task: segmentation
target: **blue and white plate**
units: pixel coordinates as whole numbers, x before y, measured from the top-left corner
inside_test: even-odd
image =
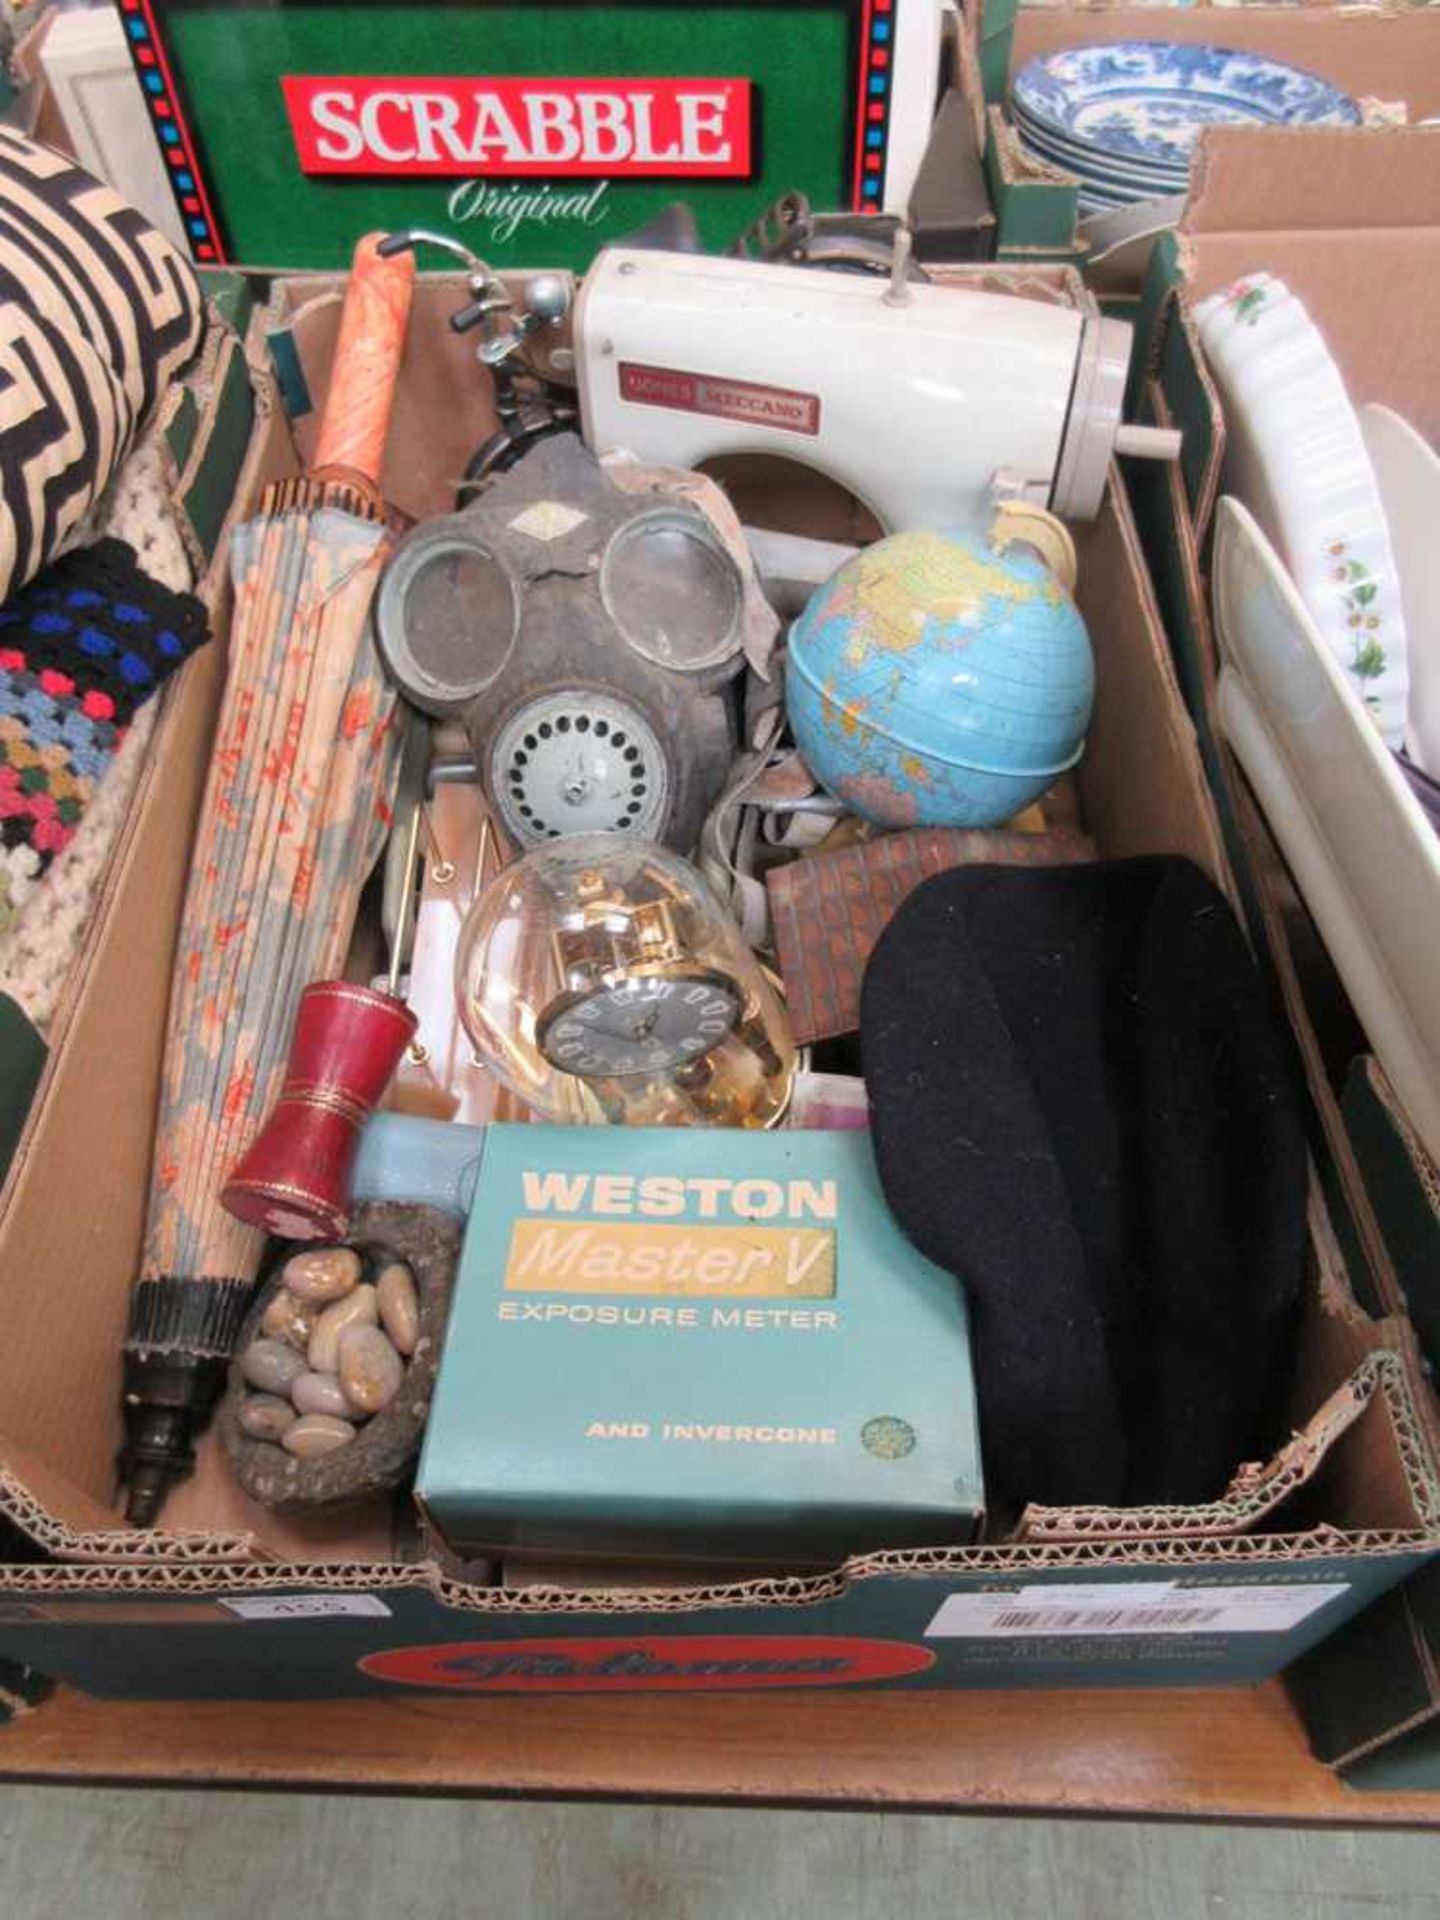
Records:
[[[1205,125],[1252,123],[1291,126],[1357,124],[1362,116],[1356,102],[1318,75],[1263,56],[1206,45],[1159,41],[1126,41],[1059,50],[1028,62],[1014,78],[1012,93],[1017,110],[1033,124],[1107,156],[1168,166],[1187,164],[1200,129]]]
[[[1159,192],[1183,191],[1188,182],[1188,169],[1183,166],[1163,169],[1137,166],[1112,160],[1107,156],[1058,140],[1017,117],[1016,129],[1026,149],[1084,181]]]
[[[1181,156],[1162,162],[1119,156],[1060,132],[1030,117],[1018,102],[1012,102],[1012,116],[1016,128],[1028,142],[1055,154],[1061,154],[1093,167],[1141,178],[1186,178],[1190,163],[1188,158]]]
[[[1115,207],[1184,193],[1188,178],[1186,170],[1140,169],[1091,155],[1048,139],[1017,119],[1017,128],[1023,148],[1033,156],[1065,171],[1078,182],[1081,211],[1092,212],[1100,205]]]

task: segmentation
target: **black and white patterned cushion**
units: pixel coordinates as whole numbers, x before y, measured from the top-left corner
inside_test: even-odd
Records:
[[[40,570],[83,516],[125,458],[157,400],[200,344],[204,303],[193,273],[174,246],[113,191],[63,157],[9,128],[0,127],[0,601]]]

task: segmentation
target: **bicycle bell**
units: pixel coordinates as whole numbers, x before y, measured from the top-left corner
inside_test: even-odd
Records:
[[[378,246],[382,257],[429,247],[446,253],[465,267],[469,300],[449,318],[451,331],[462,335],[479,330],[477,359],[489,374],[497,424],[468,463],[458,494],[461,506],[495,474],[512,467],[540,439],[572,428],[576,420],[576,403],[530,361],[538,337],[563,331],[573,300],[573,286],[567,274],[537,274],[527,283],[519,311],[505,282],[474,252],[455,238],[418,227],[391,232]]]
[[[723,784],[738,742],[729,683],[741,669],[747,584],[737,561],[704,512],[673,490],[623,490],[573,434],[544,439],[462,511],[426,522],[400,542],[376,596],[377,632],[385,663],[402,692],[423,711],[463,718],[486,791],[513,839],[524,846],[580,832],[614,831],[688,851]]]

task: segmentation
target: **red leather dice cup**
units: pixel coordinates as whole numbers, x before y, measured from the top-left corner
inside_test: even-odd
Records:
[[[243,1221],[289,1239],[336,1239],[345,1233],[348,1222],[351,1177],[361,1130],[381,1098],[418,1023],[406,1004],[387,993],[341,981],[324,981],[307,987],[301,997],[285,1080],[269,1118],[230,1175],[220,1198],[228,1211]]]

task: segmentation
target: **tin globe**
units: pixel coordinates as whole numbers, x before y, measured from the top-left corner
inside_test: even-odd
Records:
[[[1036,550],[982,533],[913,531],[883,539],[855,556],[813,595],[789,637],[786,707],[796,741],[815,777],[854,812],[879,826],[987,826],[1001,823],[1038,797],[1082,755],[1093,699],[1093,661],[1087,629],[1069,593]]]

